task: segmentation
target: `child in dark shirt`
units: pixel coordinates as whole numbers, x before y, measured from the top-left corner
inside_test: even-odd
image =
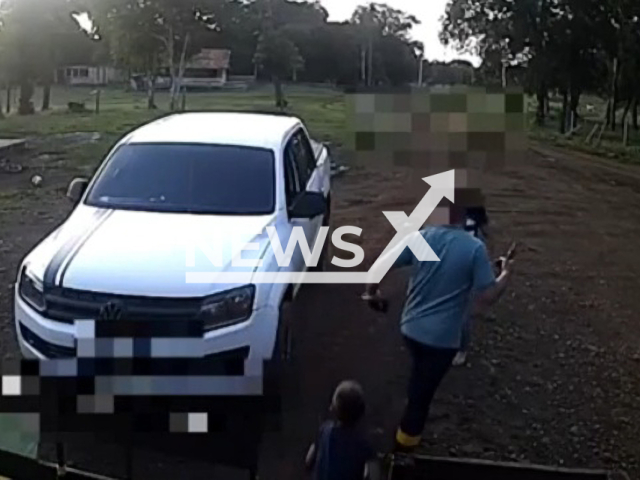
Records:
[[[306,456],[306,468],[314,473],[314,480],[361,480],[365,478],[372,480],[377,480],[381,478],[375,452],[362,433],[360,424],[365,412],[364,394],[360,385],[352,381],[345,381],[338,386],[334,394],[331,406],[331,412],[334,419],[324,423],[321,427],[316,440],[311,446]]]

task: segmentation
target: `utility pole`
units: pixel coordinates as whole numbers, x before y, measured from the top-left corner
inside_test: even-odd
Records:
[[[422,88],[423,82],[424,62],[424,54],[421,54],[420,57],[419,61],[418,82],[418,86]]]
[[[507,71],[509,63],[509,50],[508,40],[504,37],[502,41],[501,52],[501,78],[502,88],[506,89],[508,85]]]
[[[368,57],[368,74],[367,85],[370,86],[372,85],[373,78],[373,45],[372,30],[370,30],[369,33]]]
[[[372,86],[373,80],[373,36],[375,25],[373,14],[371,10],[372,6],[369,6],[364,18],[365,22],[365,27],[367,35],[367,41],[368,45],[367,50],[367,86]]]
[[[503,59],[502,66],[502,85],[503,89],[506,89],[507,87],[507,64]]]

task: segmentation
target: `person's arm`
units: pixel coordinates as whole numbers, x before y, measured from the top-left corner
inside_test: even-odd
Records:
[[[365,291],[362,297],[365,301],[372,300],[380,297],[380,284],[369,284],[365,286]]]
[[[409,247],[405,247],[398,256],[391,268],[392,270],[395,269],[404,268],[413,265],[414,256],[413,253]],[[364,294],[362,296],[362,300],[369,301],[379,300],[383,298],[380,292],[380,282],[375,284],[370,284],[366,285]]]
[[[307,471],[311,471],[314,467],[316,462],[317,454],[317,450],[316,445],[314,442],[309,448],[305,460],[305,466],[307,470]]]
[[[496,280],[493,270],[493,266],[488,254],[486,247],[483,245],[476,250],[474,257],[473,276],[473,287],[476,294],[474,305],[475,313],[482,313],[497,302],[505,292],[511,276],[512,261],[503,264],[501,273]]]
[[[505,268],[496,280],[494,285],[478,294],[477,299],[477,304],[478,313],[485,313],[487,309],[498,302],[506,290],[511,276],[511,272],[509,269]]]

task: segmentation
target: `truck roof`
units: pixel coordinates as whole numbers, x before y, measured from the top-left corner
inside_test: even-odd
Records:
[[[222,112],[192,112],[170,115],[143,126],[133,132],[125,139],[123,143],[192,143],[242,146],[264,148],[274,150],[279,149],[285,136],[293,129],[301,124],[300,119],[290,116],[254,113]]]

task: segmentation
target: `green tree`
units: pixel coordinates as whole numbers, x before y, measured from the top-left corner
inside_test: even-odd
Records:
[[[108,42],[114,62],[118,65],[131,71],[143,72],[147,85],[149,108],[155,108],[155,82],[160,73],[167,72],[171,80],[171,109],[175,108],[186,60],[201,49],[201,44],[193,39],[201,38],[198,33],[205,31],[210,20],[208,8],[218,2],[191,0],[93,0],[89,7],[89,11],[96,28],[95,34]]]
[[[131,72],[141,72],[144,76],[147,88],[147,104],[149,109],[157,108],[155,101],[155,85],[164,52],[162,44],[157,38],[161,29],[157,22],[157,12],[149,3],[136,0],[96,0],[90,7],[90,14],[94,27],[94,35],[103,42],[107,43],[113,63],[120,68],[126,69]]]
[[[61,65],[66,51],[79,41],[86,40],[86,36],[80,29],[73,16],[73,3],[68,0],[50,0],[44,3],[33,0],[3,0],[0,15],[1,26],[0,35],[4,48],[4,62],[10,84],[14,81],[20,85],[20,114],[29,114],[35,111],[32,101],[35,86],[38,82],[44,86],[42,110],[47,110],[50,105],[50,90],[55,70]]]
[[[366,36],[357,16],[353,22],[329,22],[327,12],[318,1],[264,0],[243,1],[239,0],[223,0],[211,8],[214,27],[209,29],[204,40],[198,40],[210,47],[231,49],[232,54],[231,73],[246,75],[258,73],[273,81],[271,74],[261,65],[267,62],[266,55],[268,43],[285,45],[284,53],[292,57],[278,75],[282,81],[293,78],[301,81],[318,82],[329,82],[351,85],[360,82],[363,53],[367,47]],[[375,53],[372,57],[375,67],[376,82],[388,82],[405,83],[416,79],[418,70],[417,57],[420,45],[409,40],[409,34],[413,20],[410,15],[381,4],[375,5],[377,23],[372,38],[375,42]],[[277,36],[264,34],[269,29],[276,31]],[[290,44],[287,39],[297,48],[297,54]]]
[[[502,78],[507,65],[527,65],[527,69],[531,76],[529,83],[531,90],[536,93],[539,103],[537,120],[541,125],[545,119],[544,106],[548,88],[548,36],[550,21],[552,15],[551,0],[527,0],[519,2],[510,2],[506,0],[449,0],[440,37],[445,45],[454,45],[462,52],[472,52],[478,54],[483,60],[482,71],[485,79]]]
[[[370,3],[366,5],[358,6],[352,15],[351,22],[357,30],[360,41],[361,57],[361,70],[368,86],[377,83],[388,83],[397,84],[406,83],[416,78],[420,56],[423,47],[420,43],[410,41],[409,37],[412,28],[420,23],[416,17],[382,3]]]
[[[275,104],[277,108],[284,109],[287,105],[282,84],[284,78],[289,77],[296,70],[302,68],[303,64],[303,60],[296,46],[287,36],[283,28],[276,28],[270,26],[265,27],[259,38],[255,58],[256,64],[269,75],[274,86],[275,96]]]

